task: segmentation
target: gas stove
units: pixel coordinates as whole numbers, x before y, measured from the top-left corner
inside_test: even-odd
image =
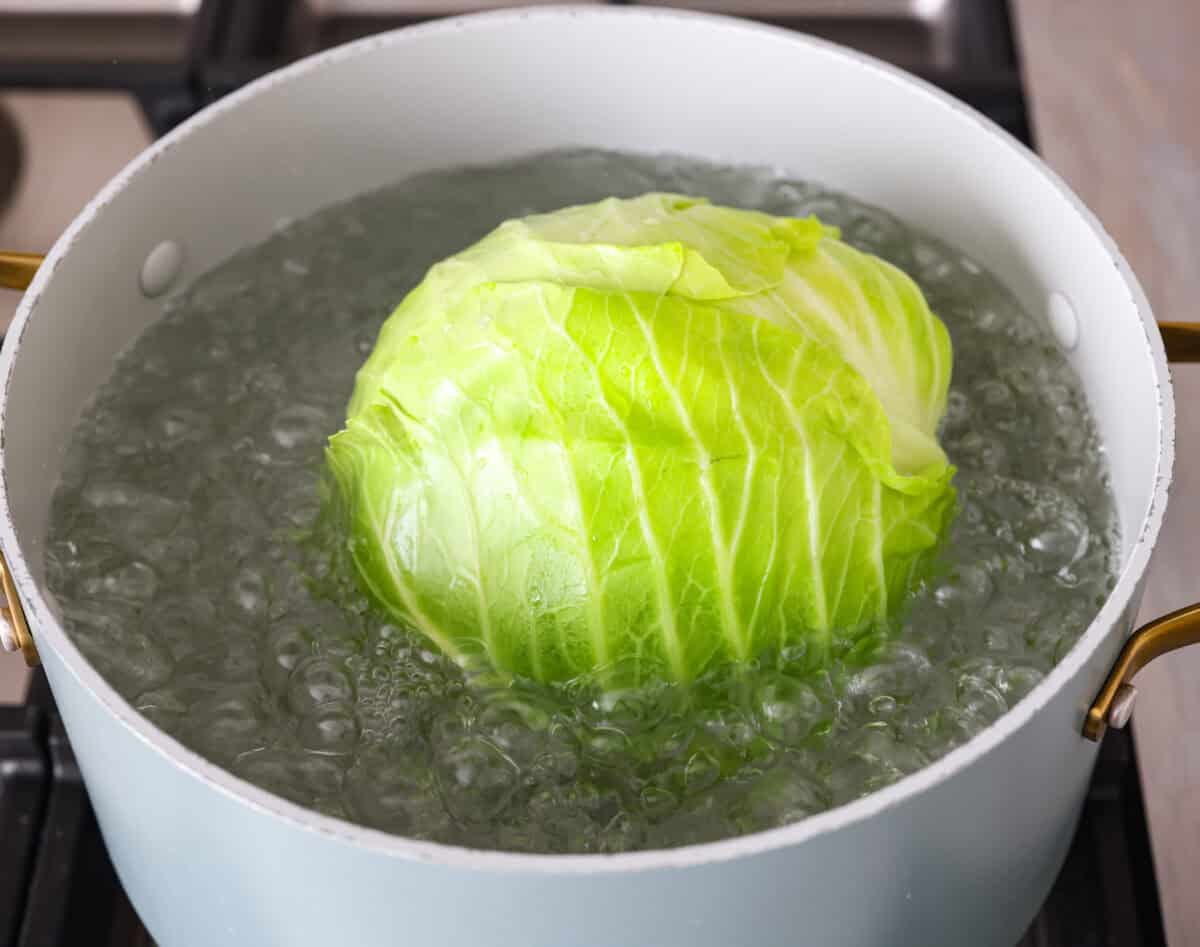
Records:
[[[89,197],[143,146],[209,103],[294,58],[384,29],[463,12],[512,5],[511,0],[0,0],[0,247],[43,252]],[[124,895],[104,849],[73,755],[43,675],[11,677],[17,662],[0,662],[0,945],[26,947],[146,947],[153,944]],[[885,58],[935,83],[1032,145],[1017,58],[1005,0],[649,0],[653,3],[730,14],[813,33]],[[1128,731],[1108,731],[1073,845],[1053,891],[1019,947],[1161,947],[1165,942],[1132,738]],[[0,290],[0,332],[10,321],[18,296]]]

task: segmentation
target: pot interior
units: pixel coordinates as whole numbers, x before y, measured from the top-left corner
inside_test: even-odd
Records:
[[[6,394],[3,410],[3,472],[7,503],[20,549],[5,548],[19,578],[41,585],[47,515],[65,445],[81,409],[111,372],[114,358],[161,312],[161,299],[146,296],[140,276],[150,254],[169,240],[183,253],[175,290],[237,250],[267,237],[278,224],[417,172],[452,165],[484,163],[566,145],[653,153],[667,151],[722,161],[775,165],[878,204],[983,262],[1011,288],[1026,308],[1051,318],[1084,384],[1105,443],[1122,530],[1122,566],[1146,530],[1163,465],[1168,414],[1159,349],[1150,345],[1140,293],[1112,248],[1078,204],[1023,149],[964,108],[862,57],[772,30],[719,19],[666,13],[556,11],[446,22],[373,39],[300,64],[231,97],[183,127],[130,166],[79,219],[56,249],[5,346]],[[43,639],[56,648],[61,632],[40,601],[32,603]]]

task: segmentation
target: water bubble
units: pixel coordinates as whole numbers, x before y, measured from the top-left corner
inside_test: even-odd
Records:
[[[559,739],[546,746],[534,759],[529,770],[531,780],[536,784],[559,784],[572,782],[579,771],[579,757],[571,742],[565,739]]]
[[[195,409],[182,405],[169,405],[156,412],[151,422],[151,431],[156,443],[163,446],[176,447],[184,441],[199,441],[211,436],[212,425],[209,416]]]
[[[354,715],[345,705],[329,705],[319,709],[301,722],[298,733],[301,745],[311,752],[335,755],[344,755],[352,752],[359,739],[360,731],[359,725]]]
[[[829,807],[830,801],[827,794],[811,781],[780,769],[771,772],[755,786],[748,802],[754,814],[753,823],[766,826],[781,826],[788,825],[823,811]]]
[[[1010,421],[1014,418],[1017,408],[1013,392],[1004,382],[997,379],[980,381],[972,388],[972,399],[991,421]]]
[[[578,853],[600,850],[601,831],[616,813],[609,813],[605,818],[599,811],[602,806],[602,795],[592,783],[581,783],[574,786],[537,791],[531,796],[528,806],[532,818],[531,849]]]
[[[328,601],[309,601],[289,611],[289,621],[298,627],[302,628],[317,641],[326,641],[339,638],[356,637],[360,632],[362,626],[356,616]]]
[[[875,212],[869,213],[855,213],[843,229],[843,238],[858,248],[889,258],[893,263],[897,262],[896,257],[908,257],[904,228],[891,215]]]
[[[307,468],[279,471],[269,483],[264,483],[265,498],[264,509],[269,519],[301,529],[311,527],[316,521],[320,513],[322,504],[319,486]]]
[[[689,714],[679,714],[666,719],[653,729],[637,735],[634,744],[634,753],[639,759],[664,765],[684,755],[692,744],[696,734],[695,722],[691,720]]]
[[[668,789],[658,785],[651,784],[643,788],[639,797],[640,809],[646,818],[656,822],[672,813],[678,807],[679,801],[675,794]]]
[[[299,628],[285,626],[273,630],[264,643],[261,667],[262,679],[272,691],[281,695],[285,693],[293,671],[300,662],[313,655],[313,645],[310,637]]]
[[[353,702],[355,689],[345,671],[324,657],[313,657],[300,662],[291,674],[288,689],[288,702],[293,711],[302,716],[312,713],[324,704]]]
[[[997,687],[1003,694],[1009,706],[1013,706],[1039,683],[1044,677],[1044,672],[1034,667],[1018,665],[1004,669],[998,676]]]
[[[721,776],[721,767],[719,761],[710,753],[703,750],[692,755],[688,760],[684,769],[684,785],[687,792],[692,793],[710,788],[718,782]]]
[[[953,572],[936,583],[933,588],[933,594],[936,601],[944,607],[957,607],[965,610],[979,608],[987,602],[993,592],[994,584],[988,570],[982,566],[974,564],[959,565]]]
[[[230,589],[230,600],[242,615],[249,618],[259,617],[266,613],[268,602],[267,582],[261,571],[251,566],[244,566],[235,576]]]
[[[81,584],[81,590],[85,595],[97,597],[108,597],[114,599],[128,601],[144,601],[152,598],[158,587],[158,578],[153,569],[144,563],[133,562],[103,576],[84,580]]]
[[[148,562],[155,563],[158,570],[163,576],[186,573],[188,564],[196,559],[201,552],[199,539],[178,526],[172,533],[161,536],[137,536],[129,542],[129,549],[134,550]],[[136,525],[131,524],[134,529],[139,529]]]
[[[445,709],[434,718],[430,727],[430,741],[436,752],[440,752],[445,748],[459,744],[466,738],[471,729],[471,717],[461,706],[452,706]]]
[[[606,853],[617,853],[635,850],[643,846],[647,830],[644,821],[632,812],[622,811],[616,814],[601,831],[598,841],[597,850]]]
[[[546,743],[542,733],[551,725],[552,714],[534,699],[515,693],[509,693],[500,698],[490,699],[485,703],[475,723],[475,731],[505,753],[512,759],[525,764],[531,763]]]
[[[915,645],[903,642],[890,642],[880,650],[876,662],[852,675],[847,684],[847,693],[869,703],[871,698],[882,695],[897,698],[911,696],[919,689],[925,677],[930,673],[932,666],[926,654]]]
[[[780,180],[773,183],[771,199],[772,209],[775,213],[797,216],[805,212],[806,202],[810,200],[817,190],[813,185],[807,182],[788,180]]]
[[[675,693],[671,688],[658,685],[648,685],[643,687],[600,691],[593,699],[591,705],[597,722],[607,724],[629,734],[654,726],[663,720],[674,708]]]
[[[306,404],[294,404],[284,408],[275,415],[271,423],[271,435],[276,445],[286,451],[298,450],[320,446],[333,431],[335,425],[326,412],[316,407]]]
[[[189,727],[192,741],[200,751],[221,761],[231,760],[242,753],[265,746],[267,742],[266,723],[257,691],[251,688],[232,686],[196,703],[190,711]]]
[[[216,608],[208,597],[194,594],[181,594],[159,599],[155,602],[146,616],[144,627],[148,634],[164,645],[177,662],[206,649],[208,644],[204,636],[212,633],[216,626]]]
[[[287,376],[277,365],[260,363],[245,374],[243,379],[246,390],[252,394],[262,397],[267,402],[281,400],[287,391]]]
[[[678,810],[657,827],[655,842],[660,838],[671,838],[672,844],[683,845],[702,844],[718,840],[736,833],[737,829],[728,804],[716,790],[693,796],[682,802]]]
[[[839,196],[831,194],[807,191],[798,196],[790,211],[793,216],[816,216],[821,220],[835,225],[846,217],[845,201]],[[777,196],[781,193],[777,190]]]
[[[124,694],[136,695],[161,685],[171,677],[172,662],[168,653],[148,635],[133,630],[123,629],[117,634],[76,634],[75,640],[94,667]]]
[[[434,784],[432,774],[420,762],[408,759],[391,759],[383,755],[367,755],[347,775],[347,804],[351,812],[361,821],[378,828],[415,837],[437,837],[449,828],[449,819]]]
[[[179,504],[169,498],[154,494],[125,483],[104,480],[90,484],[84,488],[83,499],[88,506],[101,513],[117,517],[114,524],[124,540],[127,536],[135,541],[141,538],[162,536],[170,532],[176,525],[182,512]]]
[[[468,737],[447,748],[440,754],[435,766],[435,775],[447,808],[458,818],[468,821],[485,821],[495,816],[506,807],[518,784],[519,773],[517,767],[495,747],[480,739]]]
[[[620,729],[609,726],[584,727],[580,735],[580,743],[582,751],[591,763],[598,765],[620,765],[627,758],[630,741],[628,736]]]
[[[203,403],[215,401],[217,397],[225,394],[224,386],[228,383],[221,371],[210,367],[206,367],[192,372],[185,376],[180,383],[182,391]]]
[[[1029,538],[1027,544],[1031,558],[1047,571],[1058,571],[1075,562],[1086,549],[1088,534],[1086,525],[1081,518],[1075,519],[1065,518],[1057,522],[1042,524]]]
[[[966,394],[960,390],[953,388],[948,391],[946,411],[942,423],[942,432],[944,437],[955,438],[962,436],[966,431],[971,419],[970,405]]]
[[[178,734],[182,728],[185,716],[189,708],[188,704],[172,691],[164,688],[144,692],[135,702],[134,707],[153,724],[171,734]]]
[[[234,765],[235,772],[242,777],[275,794],[302,805],[311,805],[316,799],[335,794],[340,790],[344,777],[344,770],[329,758],[296,751],[280,749],[264,749],[242,755]]]
[[[229,635],[212,635],[209,646],[180,661],[178,667],[178,674],[194,676],[212,681],[246,683],[257,681],[259,664],[256,643],[252,637],[235,632]]]
[[[937,725],[931,742],[936,752],[945,752],[966,742],[986,727],[988,719],[977,714],[972,706],[960,707],[951,706],[941,709],[937,715]]]
[[[976,718],[991,723],[1007,711],[1008,706],[1002,694],[985,679],[972,675],[963,675],[959,680],[957,698],[960,706]]]
[[[831,713],[809,685],[781,674],[763,681],[756,692],[755,704],[760,727],[765,736],[789,746],[801,746],[819,728],[828,723]]]

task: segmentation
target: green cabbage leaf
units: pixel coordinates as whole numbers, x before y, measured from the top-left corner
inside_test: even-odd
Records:
[[[910,278],[888,263],[850,247],[816,218],[781,218],[672,194],[649,194],[509,221],[469,249],[436,265],[391,315],[359,374],[345,425],[326,450],[359,578],[377,603],[459,660],[484,655],[498,668],[548,682],[600,671],[621,684],[693,678],[718,661],[748,661],[768,650],[803,645],[815,660],[888,624],[930,566],[954,513],[953,470],[937,441],[953,361],[949,337]]]

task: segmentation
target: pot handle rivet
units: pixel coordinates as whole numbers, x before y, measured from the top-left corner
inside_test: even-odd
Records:
[[[21,647],[14,628],[12,624],[8,619],[8,611],[6,607],[0,607],[0,649],[8,653],[17,652]]]
[[[1134,705],[1136,701],[1137,691],[1135,686],[1125,682],[1119,687],[1108,712],[1107,722],[1109,726],[1118,729],[1123,729],[1132,717]]]
[[[28,667],[37,667],[41,662],[9,569],[3,555],[0,553],[0,586],[3,592],[3,600],[0,604],[0,646],[6,651],[21,651]]]
[[[163,294],[171,286],[182,269],[184,257],[182,247],[174,241],[168,240],[161,242],[151,249],[144,262],[139,275],[139,285],[142,292],[147,298],[154,298]]]
[[[1068,352],[1074,350],[1078,344],[1079,338],[1079,321],[1074,308],[1068,299],[1062,293],[1054,292],[1049,295],[1047,306],[1049,319],[1052,330],[1061,347]]]
[[[1108,726],[1123,728],[1131,717],[1137,692],[1130,680],[1149,662],[1166,653],[1188,645],[1200,643],[1200,604],[1195,604],[1171,613],[1142,626],[1129,638],[1109,673],[1101,690],[1088,710],[1083,727],[1083,734],[1088,740],[1099,741]]]

